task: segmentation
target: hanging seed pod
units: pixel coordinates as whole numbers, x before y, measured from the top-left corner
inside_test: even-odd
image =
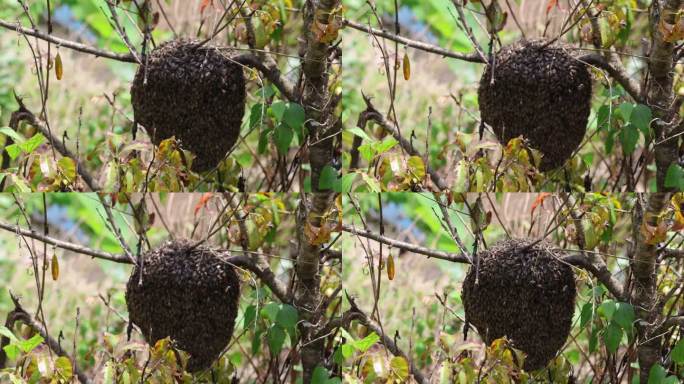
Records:
[[[239,279],[232,266],[219,259],[215,252],[202,246],[192,249],[189,241],[173,241],[143,255],[142,286],[140,282],[141,267],[135,266],[127,284],[126,297],[130,320],[140,328],[147,342],[153,346],[158,340],[168,337],[175,341],[178,348],[191,354],[187,366],[188,372],[195,372],[209,367],[227,345],[232,335],[237,314],[240,288]]]
[[[245,81],[241,66],[231,60],[226,54],[209,45],[199,45],[197,41],[187,40],[174,40],[160,45],[146,57],[146,65],[139,66],[131,88],[132,103],[136,122],[143,126],[156,146],[164,140],[174,136],[179,140],[182,148],[191,151],[196,157],[192,167],[193,171],[201,172],[212,169],[222,160],[238,139],[240,128],[245,110]]]
[[[576,292],[574,276],[571,267],[557,259],[565,255],[554,249],[549,243],[543,242],[530,246],[534,240],[511,239],[501,242],[486,250],[478,253],[479,263],[479,272],[471,265],[463,284],[462,297],[467,321],[475,327],[485,342],[489,344],[496,339],[506,336],[515,348],[522,350],[527,354],[523,368],[529,371],[545,367],[564,344],[569,334],[572,322]]]
[[[567,53],[562,46],[553,44],[545,47],[546,42],[541,40],[519,42],[502,48],[495,56],[492,64],[486,67],[481,79],[478,94],[482,121],[491,126],[499,141],[505,145],[512,139],[522,135],[528,140],[531,147],[540,151],[543,155],[539,170],[546,171],[562,166],[578,147],[584,137],[590,111],[591,91],[592,86],[590,73],[585,65]]]

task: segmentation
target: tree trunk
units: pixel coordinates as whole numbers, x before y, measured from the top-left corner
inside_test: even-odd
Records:
[[[322,192],[319,188],[320,175],[324,167],[333,163],[333,137],[339,134],[339,129],[335,123],[334,108],[328,88],[330,64],[329,60],[331,44],[320,40],[315,31],[328,26],[330,14],[339,6],[340,0],[307,0],[303,11],[303,35],[305,40],[303,50],[303,102],[307,119],[309,160],[311,168],[311,185],[313,193],[302,195],[297,214],[297,240],[299,245],[296,270],[297,282],[294,298],[294,303],[300,314],[301,349],[300,353],[303,369],[303,383],[310,383],[314,369],[323,363],[324,344],[322,339],[316,340],[318,318],[322,310],[320,289],[319,264],[321,253],[321,246],[311,244],[305,233],[306,228],[317,230],[323,225],[323,217],[333,204],[334,192],[330,191]]]
[[[656,144],[654,149],[657,172],[656,178],[658,191],[662,192],[673,189],[665,187],[665,178],[670,165],[677,162],[678,157],[678,139],[667,140],[672,134],[679,122],[678,110],[673,111],[672,107],[674,99],[673,82],[673,70],[674,66],[673,55],[674,43],[667,42],[660,24],[664,22],[670,25],[675,24],[675,15],[682,4],[682,0],[655,0],[651,6],[651,33],[652,41],[649,59],[649,80],[646,92],[646,100],[652,110],[654,119],[653,126]]]
[[[636,221],[634,225],[641,225],[639,232],[637,245],[632,262],[633,284],[632,302],[634,306],[637,318],[637,329],[638,335],[637,346],[641,383],[647,383],[651,367],[660,360],[661,338],[653,334],[657,322],[660,318],[660,309],[656,285],[657,273],[657,244],[647,244],[647,236],[642,229],[647,225],[653,228],[657,227],[658,216],[662,211],[669,199],[669,193],[653,193],[648,196],[648,201],[641,222]]]

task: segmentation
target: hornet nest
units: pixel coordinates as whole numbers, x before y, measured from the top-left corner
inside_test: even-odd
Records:
[[[586,132],[586,127],[590,111],[592,85],[590,73],[584,64],[566,52],[562,46],[547,43],[543,40],[522,41],[503,47],[493,59],[493,65],[487,65],[480,81],[478,95],[482,121],[491,126],[499,141],[505,145],[511,139],[522,136],[528,140],[530,147],[539,150],[543,155],[539,169],[545,171],[561,167],[578,147]]]
[[[169,337],[176,342],[177,347],[191,354],[187,366],[188,372],[195,372],[209,367],[227,345],[232,335],[237,314],[240,289],[239,279],[232,266],[221,260],[212,249],[201,247],[192,248],[190,241],[172,241],[144,255],[142,266],[135,266],[127,284],[126,299],[131,321],[139,327],[148,343],[153,346],[158,340]],[[142,269],[142,285],[139,277]]]
[[[210,45],[200,45],[198,41],[190,40],[174,40],[160,45],[149,54],[144,65],[139,66],[131,88],[131,94],[135,120],[144,127],[156,146],[164,140],[175,136],[180,142],[181,147],[193,153],[196,157],[192,166],[193,171],[201,172],[214,168],[222,160],[238,139],[241,124],[245,109],[245,82],[242,67]]]
[[[512,239],[500,242],[489,249],[478,253],[479,263],[479,273],[474,265],[470,267],[463,284],[462,297],[465,309],[466,321],[475,326],[487,345],[506,335],[512,346],[527,353],[523,368],[529,371],[544,367],[553,358],[565,342],[570,332],[576,293],[574,277],[571,267],[559,260],[564,254],[554,249],[550,244],[543,241],[535,244],[533,240]]]

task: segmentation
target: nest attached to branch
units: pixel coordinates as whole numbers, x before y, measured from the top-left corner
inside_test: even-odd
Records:
[[[212,249],[201,247],[193,248],[189,241],[172,241],[144,255],[142,271],[142,285],[139,284],[141,268],[136,265],[127,283],[126,298],[130,320],[139,327],[148,343],[153,346],[158,340],[168,337],[175,341],[178,348],[191,354],[186,368],[190,372],[195,372],[210,367],[228,343],[233,333],[237,313],[240,290],[239,279],[232,266],[221,260]]]
[[[512,346],[527,353],[523,369],[530,371],[544,367],[553,358],[564,344],[569,334],[573,317],[576,292],[574,276],[571,267],[557,259],[565,255],[551,247],[550,243],[542,242],[532,245],[534,240],[524,239],[514,239],[500,242],[489,249],[478,253],[479,263],[479,273],[474,265],[470,267],[463,284],[462,297],[465,309],[466,321],[475,326],[487,345],[504,336],[511,340]]]
[[[182,148],[191,151],[196,157],[192,166],[193,171],[201,172],[214,168],[232,148],[238,139],[243,116],[245,111],[245,81],[242,67],[210,45],[199,45],[199,41],[189,40],[174,40],[160,45],[147,56],[145,65],[139,66],[131,88],[131,94],[135,120],[144,127],[156,146],[164,140],[174,136],[179,140]]]
[[[540,151],[543,155],[540,170],[545,171],[561,167],[578,147],[584,137],[589,116],[592,87],[591,77],[586,65],[567,53],[562,46],[552,44],[547,46],[544,40],[521,41],[504,47],[495,55],[494,65],[487,65],[481,78],[478,93],[482,121],[491,126],[499,141],[505,145],[512,139],[521,136],[527,139],[531,147]],[[492,71],[495,77],[492,82]]]

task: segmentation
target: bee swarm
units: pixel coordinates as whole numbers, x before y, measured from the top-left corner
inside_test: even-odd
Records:
[[[591,76],[586,66],[566,52],[563,47],[553,44],[545,47],[545,40],[518,41],[502,48],[494,57],[493,64],[487,65],[481,78],[478,93],[482,121],[491,126],[499,141],[505,145],[512,139],[523,135],[529,142],[530,147],[539,150],[543,155],[539,170],[546,171],[562,166],[578,147],[584,137],[589,116],[592,87]],[[495,77],[492,82],[492,71]]]
[[[203,247],[191,248],[191,243],[187,241],[172,241],[143,255],[142,285],[139,284],[141,267],[135,266],[127,284],[126,297],[130,320],[139,327],[148,343],[153,346],[158,340],[169,337],[176,342],[176,346],[190,354],[186,370],[193,372],[208,368],[227,345],[232,335],[238,310],[238,303],[240,290],[239,279],[232,266],[221,260],[211,249]]]
[[[570,266],[558,260],[564,254],[554,249],[550,244],[543,241],[530,247],[534,240],[513,239],[500,242],[489,249],[478,253],[479,263],[479,274],[474,265],[470,267],[463,284],[462,297],[465,309],[466,321],[475,326],[487,344],[506,335],[512,346],[527,353],[523,369],[530,371],[546,366],[564,344],[570,331],[574,309],[576,290],[573,272]],[[476,285],[476,273],[478,281]]]
[[[139,66],[131,88],[131,95],[135,120],[144,127],[156,146],[164,140],[174,136],[181,142],[181,147],[193,153],[196,157],[192,167],[193,171],[201,172],[214,168],[224,157],[237,141],[245,109],[245,82],[242,67],[210,45],[201,45],[195,40],[174,40],[160,45],[147,56],[143,65]]]

